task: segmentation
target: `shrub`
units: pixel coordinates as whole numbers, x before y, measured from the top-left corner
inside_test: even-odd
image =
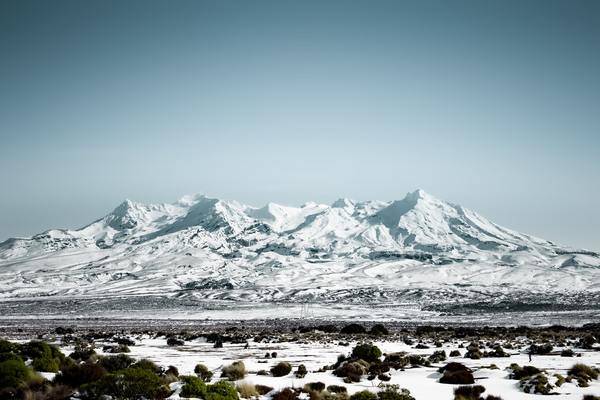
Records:
[[[13,343],[9,341],[2,339],[0,339],[0,353],[16,353],[14,354],[20,353],[20,348],[21,346],[17,343]]]
[[[548,395],[550,394],[553,387],[548,381],[547,377],[544,373],[540,373],[534,376],[525,378],[520,380],[519,384],[525,393]]]
[[[486,389],[480,385],[475,385],[471,386],[461,386],[457,387],[454,391],[454,400],[479,400],[482,393],[484,393]]]
[[[69,356],[72,359],[78,361],[86,361],[96,354],[95,350],[90,346],[87,346],[77,345],[74,350]]]
[[[323,382],[311,382],[309,383],[308,383],[304,386],[305,390],[309,391],[320,392],[324,390],[326,386]]]
[[[131,366],[135,361],[134,359],[124,354],[120,354],[115,356],[101,357],[98,362],[101,366],[109,372],[113,372],[127,368]]]
[[[300,379],[305,377],[307,373],[307,370],[304,364],[300,364],[297,369],[295,373],[295,376]]]
[[[230,383],[226,381],[220,381],[211,385],[207,385],[207,390],[203,400],[238,400],[239,398],[236,388]]]
[[[273,376],[278,377],[286,376],[287,375],[291,372],[292,368],[289,362],[279,362],[271,368],[271,372]]]
[[[175,377],[177,377],[179,376],[179,372],[177,367],[173,366],[169,366],[165,372],[165,375],[171,375]]]
[[[244,378],[246,374],[245,364],[241,361],[236,361],[231,364],[222,368],[221,376],[230,380],[239,380]]]
[[[343,394],[347,393],[347,389],[345,386],[335,385],[330,385],[328,386],[327,387],[327,391],[338,394]]]
[[[186,343],[184,341],[175,337],[169,337],[167,340],[167,345],[170,346],[182,346]]]
[[[388,335],[389,333],[388,329],[382,324],[376,324],[370,329],[369,334],[373,335],[380,336]]]
[[[53,372],[55,373],[59,371],[60,366],[60,362],[58,359],[47,356],[43,356],[45,357],[36,358],[32,360],[31,366],[34,370],[42,372]]]
[[[359,360],[351,362],[345,362],[337,368],[333,372],[335,376],[348,378],[347,380],[350,382],[359,382],[362,376],[368,372],[369,365],[366,361],[362,360]]]
[[[461,355],[460,351],[456,350],[452,350],[449,354],[450,357],[460,357]]]
[[[298,393],[295,391],[289,388],[284,388],[284,389],[278,392],[273,395],[272,400],[296,400],[298,397]]]
[[[577,379],[578,383],[580,387],[587,387],[589,382],[592,380],[598,379],[599,374],[598,370],[584,364],[580,363],[574,365],[570,368],[568,372],[568,376]]]
[[[573,350],[566,348],[568,349],[563,349],[561,352],[561,357],[573,357],[575,355]]]
[[[409,390],[402,388],[400,390],[398,385],[391,385],[385,384],[387,385],[383,385],[383,390],[377,393],[378,400],[416,400],[410,394]]]
[[[203,381],[208,382],[212,379],[213,375],[213,373],[203,364],[197,364],[194,369],[194,373],[198,375]]]
[[[81,385],[97,381],[104,377],[107,373],[106,369],[99,364],[87,363],[81,364],[73,364],[62,368],[59,374],[56,375],[54,381],[58,383],[67,385],[76,388],[81,386]]]
[[[436,363],[444,361],[447,359],[446,352],[443,350],[437,350],[439,351],[434,351],[434,353],[428,357],[428,360],[432,363]]]
[[[553,346],[548,343],[543,343],[545,344],[532,344],[529,349],[530,354],[540,355],[544,355],[548,354],[553,350]]]
[[[260,395],[254,384],[244,382],[237,384],[236,389],[240,396],[240,397],[248,399],[250,398],[257,397]]]
[[[180,395],[182,397],[194,397],[201,398],[205,396],[206,392],[206,385],[203,380],[198,377],[194,376],[181,376],[180,379],[184,384],[182,387]]]
[[[488,352],[484,352],[484,357],[510,357],[510,354],[506,353],[503,348],[499,345],[496,345],[493,350],[493,351]]]
[[[142,359],[138,361],[131,365],[131,368],[139,369],[143,369],[151,372],[155,374],[160,374],[163,372],[162,368],[150,360],[146,359]]]
[[[377,400],[378,396],[374,393],[367,390],[362,390],[364,391],[359,391],[350,396],[350,400]]]
[[[471,370],[462,364],[456,362],[452,362],[439,369],[439,372],[443,373],[443,375],[439,381],[440,383],[451,384],[459,384],[463,385],[468,384],[474,384],[474,378]]]
[[[345,334],[363,334],[367,332],[364,326],[361,325],[356,323],[352,323],[343,327],[340,331],[340,333]]]
[[[255,385],[255,388],[260,395],[265,395],[273,390],[273,388],[265,385],[256,384],[258,385]]]
[[[126,345],[119,344],[117,345],[108,345],[103,347],[102,350],[105,353],[117,354],[118,353],[128,353],[130,352],[130,348]]]
[[[378,361],[382,355],[381,350],[376,346],[372,344],[363,343],[357,345],[352,352],[352,357],[357,359],[361,359],[370,362]]]
[[[18,388],[26,384],[30,380],[33,375],[32,371],[28,368],[22,360],[13,359],[1,362],[0,363],[0,389],[11,388]]]
[[[509,368],[513,371],[509,375],[509,379],[515,379],[519,380],[533,376],[534,376],[542,372],[541,370],[533,366],[524,366],[522,367],[515,363],[512,363]]]
[[[159,376],[147,369],[139,368],[130,368],[111,374],[107,375],[98,381],[81,386],[81,394],[84,399],[97,399],[106,396],[111,396],[120,399],[137,399],[141,398],[156,399],[163,399],[169,396],[170,392],[169,388],[163,383]]]

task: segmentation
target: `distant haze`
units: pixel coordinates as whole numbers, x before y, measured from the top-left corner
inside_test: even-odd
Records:
[[[463,205],[505,226],[564,244],[600,250],[600,2],[596,1],[278,1],[18,1],[0,1],[0,239],[37,233],[49,228],[78,227],[104,215],[126,198],[144,202],[174,201],[185,194],[197,193],[259,205],[269,201],[293,205],[313,200],[330,204],[338,197],[390,200],[403,198],[406,192],[421,188],[442,199]]]

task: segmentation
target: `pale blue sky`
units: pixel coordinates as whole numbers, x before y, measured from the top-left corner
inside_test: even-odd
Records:
[[[600,2],[594,1],[244,1],[113,1],[5,1],[0,3],[0,238],[33,234],[52,227],[79,227],[105,214],[125,198],[146,202],[174,201],[182,195],[198,192],[257,205],[270,201],[297,205],[309,200],[331,202],[341,196],[359,199],[396,199],[419,187],[438,197],[470,207],[498,223],[565,244],[600,250]]]

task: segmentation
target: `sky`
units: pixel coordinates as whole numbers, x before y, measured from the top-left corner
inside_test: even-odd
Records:
[[[592,0],[444,1],[226,1],[37,1],[0,1],[0,239],[34,234],[50,228],[78,228],[106,214],[126,198],[144,202],[172,202],[186,194],[199,193],[258,206],[270,201],[296,206],[307,201],[332,202],[337,198],[393,200],[420,187],[436,197],[466,206],[505,226],[571,246],[600,250],[600,2]]]

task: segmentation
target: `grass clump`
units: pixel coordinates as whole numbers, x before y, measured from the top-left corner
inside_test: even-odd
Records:
[[[202,398],[206,393],[206,385],[202,379],[196,376],[179,376],[180,380],[185,384],[182,387],[180,394],[181,397],[195,397]]]
[[[591,367],[585,364],[579,363],[574,365],[570,368],[568,372],[568,376],[572,379],[576,379],[580,387],[585,387],[589,386],[589,382],[593,380],[598,379],[599,374],[599,370]]]
[[[245,365],[242,361],[236,361],[231,364],[222,368],[221,377],[223,377],[233,381],[242,379],[246,376],[246,372]]]
[[[236,386],[236,390],[237,390],[240,396],[240,397],[248,399],[256,397],[258,397],[260,394],[255,385],[247,382],[241,382]]]
[[[370,391],[366,390],[362,390],[364,391],[359,391],[350,396],[349,400],[377,400],[378,396],[374,393]]]
[[[213,372],[212,372],[203,364],[200,363],[196,365],[194,369],[194,373],[200,377],[203,381],[208,382],[212,379],[213,375]]]
[[[378,400],[416,400],[411,395],[409,390],[404,388],[400,389],[398,385],[392,385],[388,384],[379,386],[383,389],[377,393]]]

